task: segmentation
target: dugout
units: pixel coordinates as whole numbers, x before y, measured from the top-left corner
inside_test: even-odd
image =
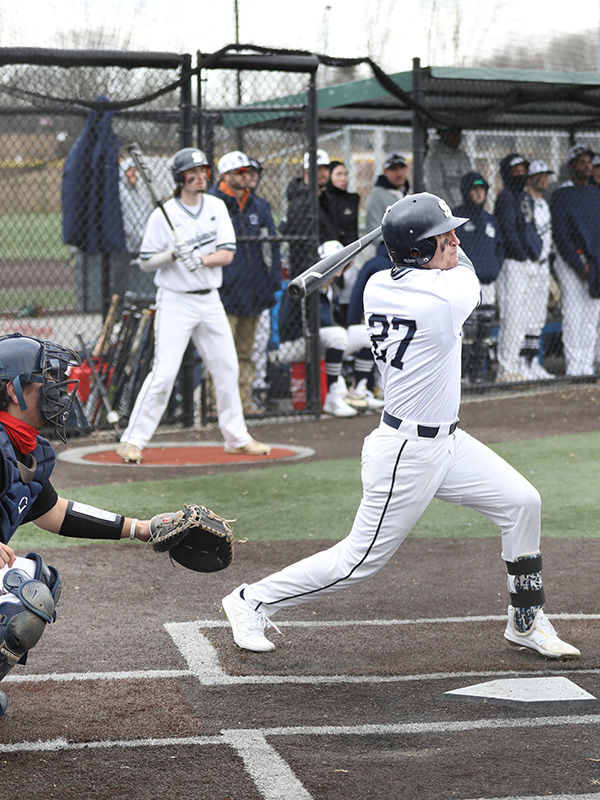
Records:
[[[315,256],[318,242],[316,152],[321,147],[348,165],[351,189],[361,195],[361,209],[388,152],[399,150],[408,155],[414,189],[423,188],[423,162],[437,126],[458,126],[464,131],[463,144],[476,170],[486,175],[492,201],[500,187],[498,164],[501,156],[513,150],[545,160],[558,177],[570,145],[577,139],[600,152],[600,74],[547,72],[533,70],[423,67],[416,58],[410,71],[388,75],[369,59],[335,59],[316,54],[247,45],[230,45],[217,52],[189,54],[51,50],[0,48],[0,117],[2,209],[0,216],[0,280],[3,289],[0,307],[1,331],[18,330],[77,346],[76,334],[85,329],[93,346],[111,295],[106,266],[115,259],[111,253],[86,254],[102,264],[101,277],[90,282],[99,311],[90,311],[78,298],[77,263],[61,234],[61,183],[65,160],[91,113],[113,114],[112,130],[122,142],[121,161],[127,143],[137,140],[155,168],[158,181],[171,191],[169,158],[179,146],[200,145],[215,166],[222,153],[240,148],[263,163],[260,190],[269,201],[278,232],[257,237],[265,252],[276,244],[284,254],[293,246],[303,245],[307,266]],[[315,308],[307,307],[307,398],[303,408],[292,407],[289,396],[276,397],[266,416],[291,413],[318,414],[320,381]],[[192,402],[201,370],[191,354],[186,363],[187,376],[177,385],[166,422],[186,427],[196,422],[198,402]],[[312,154],[309,167],[310,206],[300,230],[284,233],[280,228],[287,211],[286,187],[302,173],[303,154]],[[561,310],[559,297],[549,304],[544,356],[561,379],[564,368],[560,339]],[[331,82],[348,68],[360,65],[372,76],[343,83]],[[134,397],[150,355],[137,370],[126,395]],[[262,358],[272,345],[273,324],[261,346]],[[478,388],[485,390],[495,384],[488,380]],[[104,425],[101,411],[95,424]],[[123,420],[130,408],[123,403]]]
[[[373,74],[370,78],[320,87],[317,91],[318,144],[347,164],[350,177],[350,189],[359,193],[363,202],[381,169],[386,154],[397,149],[406,155],[412,167],[412,186],[415,191],[425,190],[424,162],[437,128],[460,128],[463,133],[462,146],[470,158],[472,169],[483,174],[489,184],[487,208],[493,210],[496,196],[503,186],[499,168],[501,158],[512,151],[522,153],[528,160],[542,159],[554,173],[546,197],[567,178],[566,159],[569,148],[578,141],[595,152],[600,152],[600,74],[499,68],[425,67],[415,57],[412,70],[388,75],[368,60],[322,59],[327,66],[369,65]],[[553,276],[548,301],[547,317],[538,349],[538,361],[547,360],[551,374],[564,379],[564,356],[561,338],[562,312],[559,286]],[[284,124],[285,113],[260,115],[255,104],[251,115],[237,117],[251,126]],[[478,382],[477,390],[499,385],[488,371]],[[301,94],[276,98],[282,104],[303,102]],[[492,349],[496,342],[499,322],[496,318],[492,331]]]

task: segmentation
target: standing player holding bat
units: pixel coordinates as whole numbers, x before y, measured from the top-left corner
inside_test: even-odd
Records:
[[[141,463],[143,449],[151,439],[165,410],[190,338],[201,356],[214,381],[219,426],[225,441],[225,452],[257,456],[270,454],[270,446],[251,439],[244,419],[238,385],[238,363],[232,332],[218,292],[222,282],[222,268],[231,263],[236,247],[235,236],[227,208],[220,199],[206,194],[209,165],[203,152],[194,148],[183,148],[173,157],[172,172],[176,185],[174,196],[150,215],[140,251],[140,267],[147,272],[155,272],[155,283],[158,287],[154,325],[155,349],[153,366],[141,388],[116,453],[127,462]]]
[[[365,439],[362,454],[363,496],[350,534],[339,543],[250,585],[243,584],[222,600],[237,646],[254,651],[272,650],[274,646],[263,634],[273,612],[351,587],[377,573],[394,554],[434,497],[478,510],[498,525],[502,534],[502,556],[507,566],[510,601],[505,639],[551,658],[579,658],[579,650],[560,639],[544,614],[540,546],[541,503],[537,489],[496,453],[457,427],[460,396],[461,326],[479,302],[480,288],[473,266],[462,250],[455,230],[468,219],[454,217],[445,201],[427,192],[403,198],[385,210],[381,232],[393,265],[391,269],[379,271],[368,280],[364,294],[364,312],[376,362],[380,370],[386,405],[379,427]],[[471,563],[466,553],[463,580],[485,582],[485,567]]]

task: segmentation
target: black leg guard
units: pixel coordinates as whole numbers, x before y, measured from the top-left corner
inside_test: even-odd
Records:
[[[47,624],[52,622],[56,619],[55,600],[60,594],[60,577],[55,569],[46,565],[38,554],[29,554],[36,563],[35,577],[31,578],[23,569],[11,569],[5,574],[0,592],[0,678],[1,681],[17,663],[24,664],[29,650],[37,644]],[[3,601],[3,595],[12,595],[17,601]]]
[[[514,610],[514,623],[517,630],[522,633],[526,632],[532,625],[537,612],[543,605],[545,601],[541,572],[542,566],[542,558],[540,554],[521,556],[514,562],[506,562],[509,575],[508,582],[511,604]]]

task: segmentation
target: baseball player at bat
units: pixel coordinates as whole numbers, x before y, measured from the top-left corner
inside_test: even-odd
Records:
[[[176,512],[161,513],[148,520],[138,520],[58,496],[50,480],[55,462],[55,450],[38,431],[49,428],[62,442],[66,441],[65,426],[79,381],[68,378],[68,369],[81,363],[76,353],[56,343],[14,333],[0,338],[0,682],[16,664],[25,664],[29,650],[37,644],[46,626],[54,621],[61,590],[59,571],[46,563],[39,553],[30,553],[24,557],[17,556],[9,543],[20,525],[33,522],[43,530],[63,536],[87,538],[92,540],[129,538],[151,543],[158,552],[169,551],[173,559],[188,568],[200,571],[213,571],[227,567],[233,557],[231,530],[226,522],[202,506],[187,506]],[[0,717],[5,713],[8,702],[6,694],[0,690]]]
[[[176,186],[173,197],[152,212],[147,223],[140,254],[140,268],[155,273],[154,283],[158,286],[154,323],[155,345],[152,369],[141,388],[117,450],[118,455],[126,462],[141,463],[144,447],[149,443],[164,413],[186,349],[191,339],[213,379],[215,390],[218,420],[226,452],[260,456],[269,454],[270,446],[251,439],[245,422],[238,386],[239,367],[232,332],[219,293],[222,282],[222,269],[231,263],[236,249],[236,239],[227,207],[219,198],[206,194],[209,166],[205,154],[197,148],[184,148],[175,154],[172,164],[172,174]]]
[[[501,534],[502,558],[506,565],[509,602],[504,637],[513,644],[530,649],[548,658],[578,659],[580,650],[560,639],[544,612],[540,541],[541,500],[536,488],[497,454],[458,427],[461,375],[461,326],[479,302],[480,288],[473,266],[459,246],[457,231],[468,219],[453,216],[446,202],[433,194],[419,193],[401,199],[387,209],[382,220],[382,236],[393,264],[391,269],[378,271],[368,280],[364,294],[365,320],[384,389],[385,406],[379,427],[365,438],[362,453],[363,496],[349,535],[337,544],[252,584],[241,584],[221,601],[238,646],[253,651],[269,651],[275,647],[263,630],[277,611],[348,589],[376,574],[392,557],[434,497],[478,510],[497,525]],[[481,582],[485,592],[487,564],[474,565],[467,555],[460,581]]]

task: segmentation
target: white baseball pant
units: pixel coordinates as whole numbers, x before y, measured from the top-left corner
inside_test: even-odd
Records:
[[[475,509],[486,516],[500,528],[502,540],[502,559],[514,562],[519,556],[540,552],[541,502],[539,493],[524,477],[492,450],[459,428],[448,436],[448,425],[442,426],[435,439],[418,436],[416,423],[404,422],[397,431],[383,422],[365,439],[362,451],[362,472],[363,494],[350,534],[332,547],[308,557],[245,588],[244,597],[255,608],[269,615],[283,607],[295,606],[354,585],[376,574],[394,554],[434,498]],[[481,564],[483,575],[488,567]],[[468,559],[468,543],[464,555]]]
[[[498,361],[500,369],[506,373],[520,372],[520,353],[526,334],[539,336],[546,321],[550,278],[548,262],[520,261],[506,258],[496,281],[496,290],[499,308],[500,322],[498,338]]]
[[[554,268],[561,292],[562,318],[562,339],[566,363],[566,372],[567,376],[593,375],[597,341],[600,334],[600,298],[592,298],[589,293],[589,283],[580,279],[575,272],[561,256],[557,254]]]
[[[154,325],[155,337],[155,349],[152,369],[146,378],[138,395],[126,429],[120,439],[143,449],[151,439],[164,413],[186,349],[191,339],[213,379],[219,426],[226,445],[238,448],[251,440],[244,419],[238,384],[238,361],[231,330],[217,289],[205,295],[172,291],[161,287],[157,294],[157,308]]]

